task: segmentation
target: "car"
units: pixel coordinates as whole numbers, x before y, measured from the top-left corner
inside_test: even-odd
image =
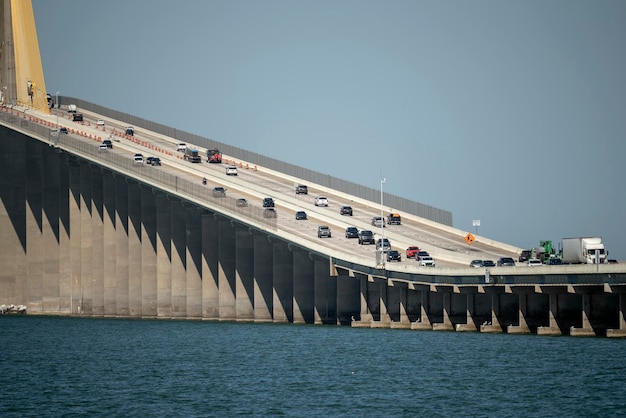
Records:
[[[296,195],[301,194],[308,194],[308,187],[305,185],[298,185],[295,187],[295,191]]]
[[[383,252],[385,252],[391,249],[391,245],[389,239],[385,238],[379,238],[376,242],[376,248],[377,250],[382,249]]]
[[[483,261],[484,260],[472,260],[469,265],[469,267],[479,268],[484,266]]]
[[[557,257],[552,257],[554,258],[548,258],[546,262],[547,265],[561,265],[563,264],[562,259]]]
[[[142,164],[144,163],[144,159],[142,154],[140,153],[136,153],[133,158],[133,162],[135,165]]]
[[[67,127],[62,127],[59,129],[59,133],[64,134],[68,134],[68,130]]]
[[[237,168],[236,166],[227,166],[225,171],[226,173],[226,175],[231,175],[236,176],[238,175]]]
[[[497,266],[515,266],[515,261],[510,257],[501,257],[497,262]]]
[[[108,148],[106,144],[102,143],[99,144],[99,149],[100,151],[104,151],[108,150]]]
[[[106,139],[102,141],[102,144],[106,145],[107,148],[112,149],[113,147],[112,141],[110,139]]]
[[[397,213],[390,213],[387,217],[387,224],[390,225],[401,225],[401,216]]]
[[[148,165],[155,166],[159,166],[161,165],[161,161],[159,157],[153,157],[151,156],[146,158],[146,164]]]
[[[542,266],[542,263],[540,259],[529,259],[527,262],[527,266],[531,267],[536,266]]]
[[[307,215],[305,211],[297,211],[295,214],[295,219],[298,220],[307,220]]]
[[[435,260],[430,256],[425,256],[421,258],[420,257],[419,264],[421,266],[435,267]]]
[[[212,196],[217,198],[221,198],[226,196],[226,189],[223,187],[221,187],[217,186],[219,187],[214,187],[212,191]]]
[[[271,207],[275,207],[275,203],[273,199],[274,198],[267,197],[265,198],[264,198],[262,202],[262,206],[265,208]]]
[[[187,148],[187,147],[186,143],[179,143],[177,144],[177,148],[176,150],[181,152],[185,152]]]
[[[134,127],[130,126],[127,126],[125,129],[125,134],[129,136],[134,136]]]
[[[618,263],[617,259],[607,259],[607,263],[610,264],[618,264]],[[561,262],[560,264],[562,264]]]
[[[423,257],[429,257],[430,255],[427,251],[423,250],[421,250],[416,253],[415,258],[418,262]]]
[[[323,196],[317,196],[315,199],[315,206],[323,206],[327,207],[328,205],[328,201],[327,197]]]
[[[105,126],[105,122],[101,119],[98,119],[96,123],[97,126],[99,127],[103,127]]]
[[[265,208],[263,212],[263,217],[266,218],[275,218],[277,217],[277,213],[275,209],[276,208],[271,207],[269,208]]]
[[[371,220],[371,225],[375,226],[376,227],[385,227],[385,221],[383,217],[379,216],[373,216]]]
[[[517,261],[522,262],[528,261],[531,257],[531,250],[522,250]]]
[[[343,215],[347,215],[352,216],[353,214],[352,208],[351,206],[347,206],[343,205],[345,206],[341,206],[340,210],[340,214]]]
[[[400,262],[401,260],[401,253],[396,250],[390,250],[387,252],[386,259],[389,262],[393,261],[397,261]]]
[[[358,243],[361,245],[368,244],[375,244],[375,241],[373,232],[369,230],[360,230],[358,234]]]
[[[494,261],[492,260],[483,260],[483,267],[496,267],[496,265]]]
[[[349,238],[347,239],[354,238],[358,238],[359,234],[359,233],[358,229],[354,226],[350,226],[346,228],[345,233],[345,238]]]
[[[318,233],[318,238],[328,237],[329,239],[331,236],[331,231],[329,226],[318,226],[318,230],[317,235]]]
[[[244,198],[237,198],[236,201],[236,207],[247,207],[248,205],[248,203],[246,199]]]
[[[406,250],[406,258],[415,258],[416,254],[420,251],[420,248],[417,246],[408,246]]]

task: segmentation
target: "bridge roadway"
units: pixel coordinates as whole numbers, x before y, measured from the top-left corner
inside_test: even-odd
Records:
[[[332,257],[376,268],[376,254],[374,246],[358,244],[357,239],[346,239],[344,235],[345,227],[353,225],[360,229],[371,229],[379,239],[382,230],[371,225],[371,217],[380,215],[380,202],[372,202],[289,176],[224,155],[224,164],[207,164],[206,159],[206,149],[197,147],[203,158],[202,164],[195,164],[183,160],[183,154],[175,151],[179,140],[136,127],[134,141],[122,134],[128,124],[123,121],[111,120],[100,115],[79,109],[85,118],[82,124],[70,120],[65,108],[51,110],[51,115],[45,115],[29,109],[29,113],[54,124],[58,121],[59,125],[88,132],[104,139],[111,138],[114,143],[114,148],[105,152],[120,154],[132,159],[134,153],[161,157],[162,167],[145,166],[145,170],[166,170],[179,177],[200,184],[202,177],[208,178],[207,196],[214,186],[224,186],[229,197],[245,197],[251,205],[261,207],[262,197],[272,197],[276,203],[278,229],[285,238]],[[466,267],[472,259],[497,259],[502,256],[517,258],[520,248],[479,236],[470,247],[463,239],[467,232],[406,213],[402,213],[402,226],[386,226],[384,234],[402,255],[401,263],[386,263],[386,269],[418,274],[478,276],[484,275],[484,270]],[[548,274],[580,272],[580,267],[587,269],[591,266],[555,266],[533,267],[518,265],[515,269],[515,274]],[[436,259],[437,267],[433,268],[417,266],[417,261],[405,258],[405,249],[411,245],[416,245],[428,251]],[[317,234],[317,225],[330,225],[333,235],[332,239],[318,239]],[[329,199],[329,207],[315,207],[314,200],[315,195],[326,195]],[[309,195],[296,195],[294,186],[299,183],[308,184]],[[238,168],[239,176],[226,176],[225,171],[226,164],[235,164]],[[343,204],[352,206],[354,213],[352,217],[339,215],[339,209]],[[305,221],[295,221],[296,210],[306,210],[309,219]],[[491,268],[492,274],[504,274],[511,271],[508,267]],[[98,148],[99,143],[86,138],[78,137]],[[104,130],[96,125],[98,118],[105,121]],[[384,213],[395,212],[393,208],[384,206]],[[59,138],[59,145],[63,147],[63,134]],[[192,148],[196,144],[186,144]]]

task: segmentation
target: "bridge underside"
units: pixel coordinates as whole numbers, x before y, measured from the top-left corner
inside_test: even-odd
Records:
[[[349,324],[356,327],[375,327],[490,332],[626,336],[625,299],[620,286],[510,286],[432,284],[393,277],[393,271],[371,272],[350,268],[280,238],[76,156],[2,126],[0,130],[0,304],[26,304],[28,314],[41,314],[307,323]]]

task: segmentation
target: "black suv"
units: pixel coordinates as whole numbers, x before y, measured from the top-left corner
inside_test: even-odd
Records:
[[[110,139],[106,139],[102,141],[102,144],[106,145],[107,148],[112,149],[113,147],[112,141]]]
[[[214,187],[212,191],[212,196],[215,197],[221,198],[226,196],[226,189],[222,187]]]
[[[524,262],[528,261],[531,257],[531,251],[529,250],[522,250],[519,257],[518,261],[520,262]]]
[[[275,206],[273,198],[271,198],[267,197],[263,199],[263,204],[262,202],[263,207],[267,208]]]
[[[501,257],[497,262],[497,266],[515,266],[515,261],[510,257]]]
[[[345,233],[345,238],[358,238],[359,234],[359,232],[357,228],[353,226],[350,226],[346,228]]]
[[[352,216],[353,214],[352,208],[349,206],[342,206],[340,209],[340,214],[343,215],[347,215]]]
[[[308,187],[305,185],[297,185],[295,189],[296,195],[301,194],[308,194]]]
[[[360,230],[358,236],[358,243],[362,245],[365,244],[375,244],[375,241],[373,232],[369,230]]]

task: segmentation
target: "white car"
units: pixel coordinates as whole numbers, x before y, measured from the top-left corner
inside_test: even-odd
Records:
[[[385,222],[384,218],[379,216],[374,216],[371,221],[371,225],[375,226],[376,227],[385,227]]]
[[[237,168],[236,166],[230,166],[226,167],[226,175],[232,175],[236,176],[238,175]]]
[[[419,264],[420,266],[424,266],[435,267],[435,260],[430,256],[422,256],[419,260]]]
[[[323,196],[317,196],[315,199],[315,206],[328,206],[328,201],[327,197]]]
[[[177,151],[185,152],[187,148],[187,147],[186,143],[178,143],[177,146]]]
[[[96,123],[97,126],[100,127],[104,127],[105,125],[104,121],[102,119],[98,119]]]
[[[541,266],[542,264],[541,260],[539,259],[529,259],[527,263],[527,264],[529,267],[536,266]]]
[[[133,162],[135,165],[143,165],[144,161],[143,155],[139,153],[137,153],[134,155]]]

